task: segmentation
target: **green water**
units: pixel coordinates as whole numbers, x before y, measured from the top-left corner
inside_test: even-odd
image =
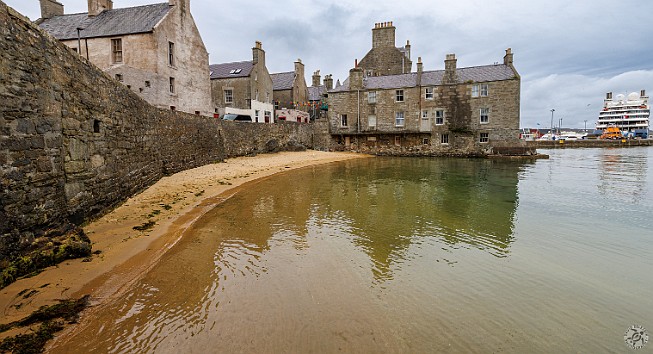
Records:
[[[623,335],[632,324],[653,329],[653,172],[653,148],[631,149],[575,149],[545,151],[552,159],[528,163],[490,160],[386,158],[363,159],[294,171],[254,183],[206,215],[183,240],[121,300],[98,312],[93,322],[55,352],[251,353],[368,352],[477,352],[540,353],[563,352],[630,352]],[[652,342],[643,350],[651,352]]]

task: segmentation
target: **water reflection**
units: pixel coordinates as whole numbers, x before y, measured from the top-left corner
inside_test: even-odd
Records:
[[[600,156],[599,181],[598,188],[599,192],[613,197],[615,201],[639,203],[646,194],[647,184],[648,160],[648,154],[647,149],[630,149],[628,154],[624,154],[622,149],[602,149]]]

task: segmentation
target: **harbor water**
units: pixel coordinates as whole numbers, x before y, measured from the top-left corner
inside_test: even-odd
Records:
[[[543,150],[551,159],[526,162],[472,159],[370,158],[306,168],[251,183],[199,220],[183,239],[122,298],[94,312],[68,341],[55,343],[54,353],[267,353],[494,352],[523,353],[580,352],[630,352],[624,336],[632,325],[653,329],[653,149],[645,147],[622,149],[573,149]]]

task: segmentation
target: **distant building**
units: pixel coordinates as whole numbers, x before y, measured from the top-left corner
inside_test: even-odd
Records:
[[[308,110],[308,90],[305,79],[304,72],[304,65],[299,58],[294,64],[294,71],[271,74],[273,84],[275,109],[295,109],[307,112]]]
[[[328,106],[326,102],[328,90],[333,89],[333,80],[331,75],[326,75],[324,79],[324,83],[320,84],[321,77],[319,69],[312,75],[312,85],[308,89],[309,111],[311,121],[320,118],[326,118],[326,111],[328,110]]]
[[[373,47],[359,66],[350,70],[349,77],[343,84],[328,92],[330,131],[334,140],[346,149],[376,152],[398,153],[407,152],[430,155],[445,154],[484,154],[498,146],[514,144],[519,141],[520,101],[520,77],[513,65],[513,53],[508,48],[502,63],[457,69],[457,60],[454,54],[446,55],[445,70],[423,71],[423,64],[419,58],[416,72],[396,73],[410,68],[409,55],[402,59],[399,54],[408,55],[409,49],[403,52],[394,47],[394,28],[391,24],[376,24],[373,33]]]
[[[165,3],[115,9],[111,0],[88,0],[88,13],[71,14],[65,15],[63,5],[54,0],[41,0],[41,18],[35,22],[42,28],[113,77],[124,84],[154,106],[209,116],[212,112],[208,63],[208,54],[190,11],[189,0],[171,0]]]
[[[273,112],[273,85],[271,77],[266,67],[265,58],[265,52],[262,48],[261,42],[257,41],[253,49],[253,59],[249,61],[236,62],[210,65],[210,70],[212,97],[214,112],[220,116],[229,113],[247,114],[251,116],[254,122],[269,123],[274,123]]]

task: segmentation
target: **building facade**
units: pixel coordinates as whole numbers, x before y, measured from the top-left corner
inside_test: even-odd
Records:
[[[294,64],[294,71],[271,74],[273,84],[275,109],[295,109],[308,112],[308,88],[305,80],[304,65],[299,58]]]
[[[210,66],[212,101],[215,114],[221,116],[227,113],[247,114],[251,116],[254,122],[269,123],[274,123],[273,86],[272,80],[265,63],[265,52],[262,48],[261,42],[257,41],[252,49],[254,58],[250,61],[216,64]]]
[[[327,91],[333,89],[333,82],[332,75],[326,75],[323,84],[320,83],[321,78],[320,71],[318,70],[312,75],[312,85],[308,89],[309,111],[311,121],[315,121],[317,119],[326,118],[326,114],[328,110],[327,97]]]
[[[371,62],[381,63],[379,67],[356,67],[350,70],[349,77],[343,84],[328,92],[330,134],[341,148],[383,154],[462,155],[480,155],[492,153],[493,148],[517,144],[519,140],[520,98],[520,77],[513,65],[513,52],[508,48],[501,64],[462,68],[457,68],[456,56],[450,53],[445,60],[445,70],[433,71],[423,71],[423,64],[419,58],[416,72],[387,75],[366,75],[366,71],[383,72],[392,67],[397,70],[396,62],[386,64],[371,51],[366,57]],[[394,30],[394,27],[382,27],[381,30]],[[373,31],[379,31],[378,25]],[[389,39],[395,36],[386,35]]]
[[[113,78],[121,82],[155,107],[206,115],[212,114],[208,60],[208,54],[190,11],[190,0],[171,0],[167,3],[154,4],[127,8],[113,9],[112,0],[88,0],[88,13],[72,14],[65,15],[63,5],[54,0],[41,0],[41,18],[36,22],[42,28],[100,68]]]

